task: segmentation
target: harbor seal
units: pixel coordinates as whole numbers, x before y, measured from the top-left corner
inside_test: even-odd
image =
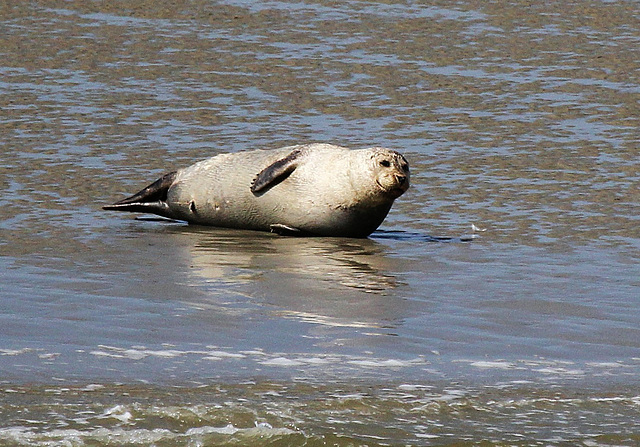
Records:
[[[367,237],[380,225],[387,215],[394,201],[408,189],[410,176],[408,162],[401,154],[385,148],[377,147],[355,150],[328,144],[295,145],[273,150],[256,150],[218,155],[165,175],[136,194],[102,208],[109,210],[150,213],[195,224],[241,229],[269,231],[285,235],[316,236]]]

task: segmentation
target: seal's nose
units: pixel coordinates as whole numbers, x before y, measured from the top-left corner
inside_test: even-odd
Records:
[[[405,176],[396,175],[396,179],[400,185],[401,185],[405,183],[407,179],[407,177]]]

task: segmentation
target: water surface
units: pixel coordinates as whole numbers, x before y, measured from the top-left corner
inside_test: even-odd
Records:
[[[634,1],[519,2],[418,2],[195,1],[187,3],[49,1],[11,4],[0,7],[0,136],[0,285],[0,445],[452,445],[637,445],[640,441],[638,382],[640,371],[640,201],[638,7]],[[279,237],[275,235],[198,227],[101,211],[101,206],[142,188],[166,172],[218,153],[320,141],[355,147],[384,145],[405,153],[412,167],[412,188],[397,201],[381,229],[366,240]]]

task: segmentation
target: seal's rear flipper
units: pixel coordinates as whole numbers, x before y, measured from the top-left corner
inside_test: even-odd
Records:
[[[165,217],[173,217],[166,202],[168,191],[177,176],[175,171],[164,176],[134,195],[119,201],[111,205],[102,206],[104,210],[108,210],[149,213],[156,214]]]
[[[256,194],[266,189],[274,186],[286,179],[297,167],[297,158],[302,154],[302,150],[296,149],[284,158],[278,160],[262,170],[254,180],[250,188],[252,193]]]

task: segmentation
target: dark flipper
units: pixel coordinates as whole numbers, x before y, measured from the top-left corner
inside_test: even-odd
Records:
[[[250,189],[255,194],[274,186],[286,179],[297,167],[297,159],[303,152],[297,149],[292,151],[289,155],[273,163],[261,171],[254,180]]]
[[[108,210],[149,213],[167,217],[173,217],[166,202],[168,190],[175,180],[177,174],[175,171],[167,174],[139,192],[129,197],[110,205],[103,206],[103,209]]]

